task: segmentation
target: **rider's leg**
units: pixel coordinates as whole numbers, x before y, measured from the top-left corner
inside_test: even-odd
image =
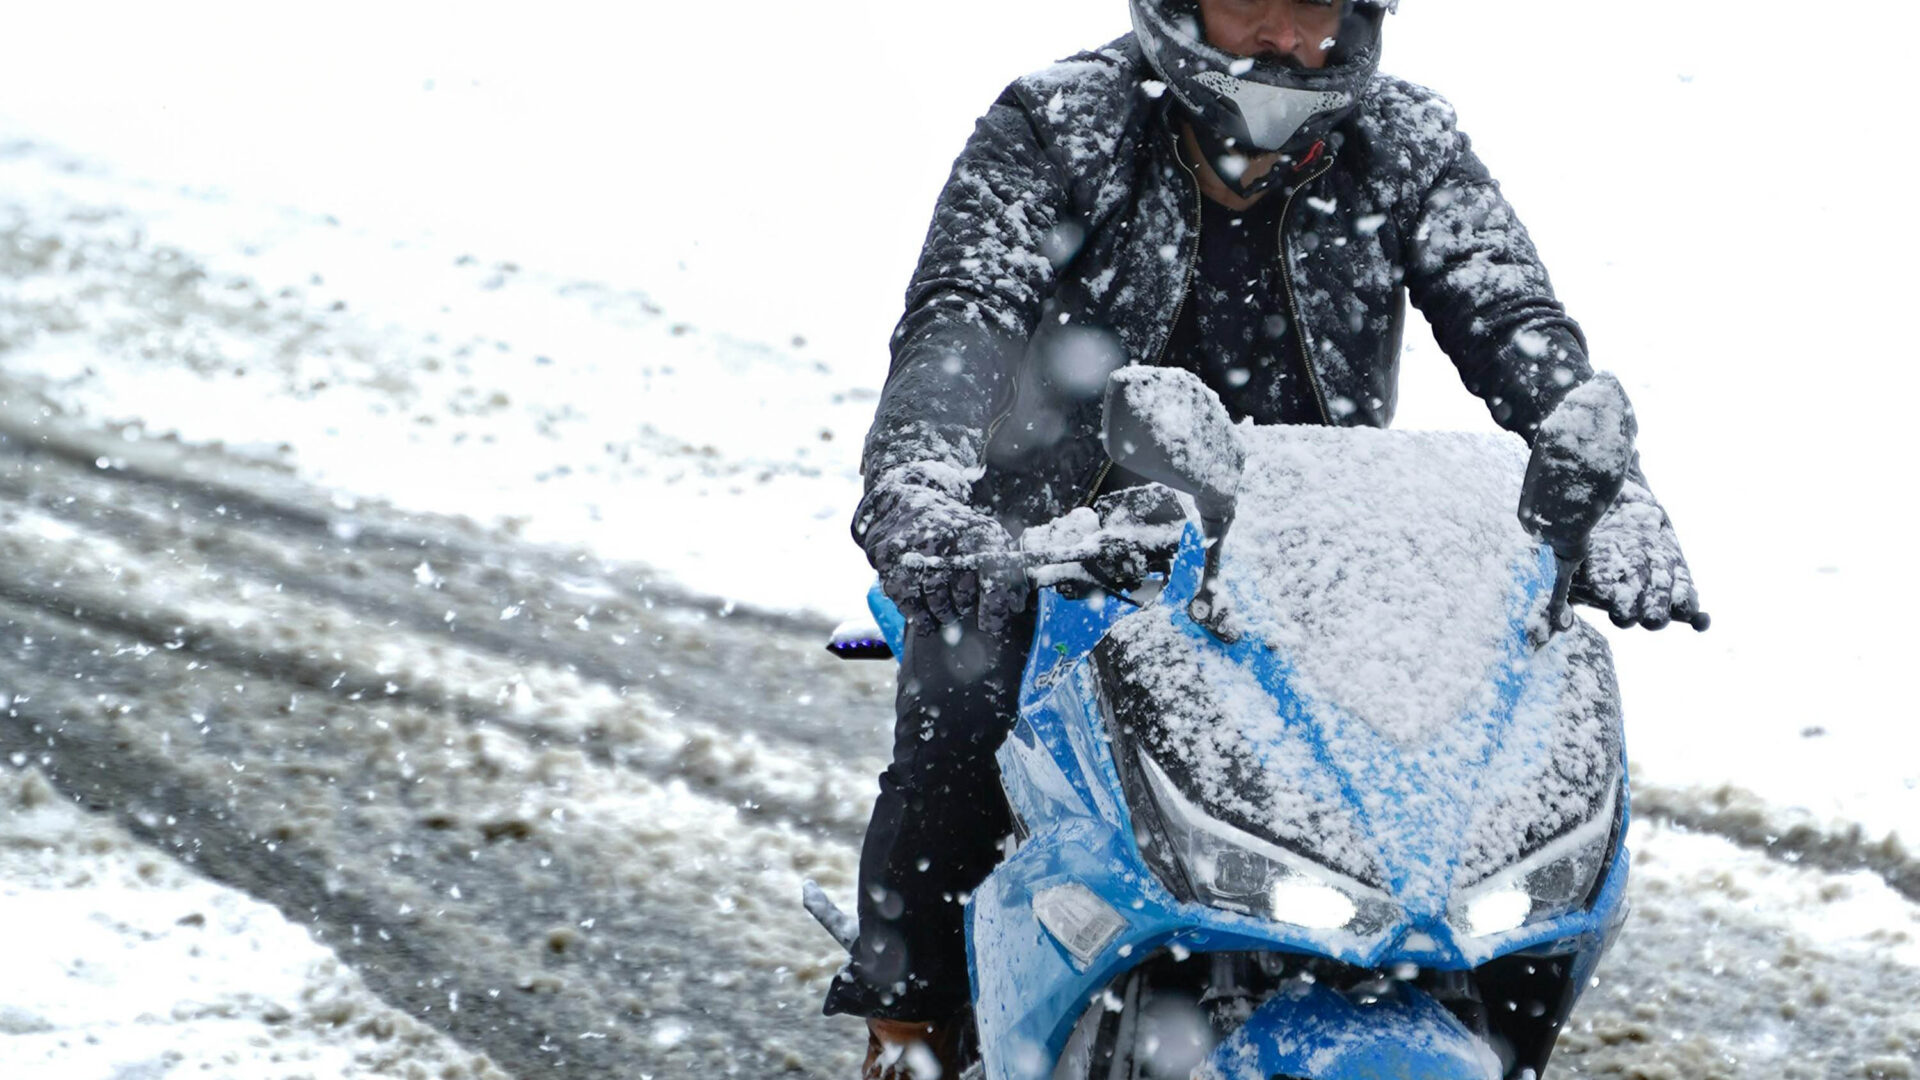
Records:
[[[1011,729],[1035,621],[1028,612],[1003,634],[989,635],[970,625],[924,633],[911,626],[900,671],[893,763],[880,777],[880,792],[862,850],[858,896],[860,935],[852,960],[830,989],[825,1011],[909,1021],[941,1020],[957,1015],[970,1005],[962,903],[1001,857],[1001,844],[1013,829],[993,754]]]
[[[962,1034],[958,1024],[890,1020],[870,1018],[868,1022],[870,1039],[868,1051],[861,1074],[863,1080],[923,1080],[928,1077],[957,1078],[962,1070],[961,1051]]]

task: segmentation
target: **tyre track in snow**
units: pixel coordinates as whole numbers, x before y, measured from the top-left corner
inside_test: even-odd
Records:
[[[669,706],[711,710],[722,703],[754,720],[753,710],[767,702],[795,696],[788,663],[767,674],[757,662],[765,651],[796,653],[795,641],[821,642],[831,626],[813,617],[763,610],[686,592],[642,569],[502,539],[463,520],[424,520],[380,507],[326,499],[277,469],[162,441],[123,439],[64,418],[22,388],[0,394],[0,450],[26,459],[0,477],[14,498],[32,499],[83,528],[152,543],[187,540],[219,567],[290,584],[372,616],[402,621],[431,634],[444,634],[444,610],[456,611],[468,645],[513,657],[567,666],[611,686],[645,686]],[[866,745],[866,735],[832,719],[836,711],[859,711],[888,679],[871,679],[817,681],[809,690],[818,709],[783,716],[788,737],[848,752]],[[675,657],[672,667],[648,662],[648,651],[564,630],[582,616],[626,630],[625,638],[658,643]],[[434,585],[447,590],[447,605],[422,604],[410,587],[421,562],[453,571]],[[527,622],[506,629],[491,625],[499,610],[523,606]],[[742,629],[724,635],[687,630],[717,619]],[[182,532],[181,521],[222,522],[242,527]],[[810,646],[797,651],[831,668]],[[525,605],[527,595],[544,594],[538,608]],[[342,556],[355,558],[342,575]]]
[[[385,997],[525,1076],[840,1074],[851,1068],[848,1025],[811,1019],[835,955],[795,902],[802,875],[849,891],[853,836],[867,796],[834,750],[752,735],[778,707],[804,732],[812,714],[789,698],[753,699],[766,688],[747,671],[717,669],[772,654],[783,677],[829,683],[828,701],[870,692],[819,653],[817,633],[775,635],[782,620],[722,619],[706,608],[618,598],[619,585],[572,564],[561,588],[550,553],[482,551],[338,529],[338,515],[270,515],[279,533],[222,491],[140,481],[45,454],[0,456],[0,688],[12,703],[0,740],[71,795],[116,814],[137,834],[310,924]],[[612,687],[550,658],[571,648],[557,628],[579,618],[622,627],[629,650],[596,673],[653,685]],[[654,685],[697,696],[702,668],[715,671],[709,724],[648,701]],[[844,715],[817,729],[838,742],[854,742]],[[674,664],[637,664],[643,646],[670,651]],[[441,564],[426,583],[414,571],[424,552]],[[499,619],[512,605],[547,617]]]
[[[382,996],[523,1076],[627,1077],[635,1067],[676,1075],[744,1069],[748,1075],[800,1072],[835,1050],[826,1027],[795,1032],[782,1020],[811,1002],[828,950],[794,945],[808,929],[798,910],[772,931],[755,926],[756,917],[782,921],[757,895],[793,891],[801,872],[845,870],[819,858],[817,841],[794,832],[726,823],[736,842],[716,845],[696,827],[722,807],[592,767],[577,752],[539,751],[489,729],[473,731],[441,712],[327,696],[299,697],[296,688],[81,623],[0,603],[0,667],[11,698],[0,751],[42,768],[61,791],[120,818],[135,835],[309,923]],[[714,1008],[715,979],[750,990],[760,1009]],[[745,887],[734,918],[688,918]],[[780,890],[756,879],[793,878]]]
[[[126,595],[62,580],[49,586],[0,577],[0,596],[23,606],[65,613],[95,628],[168,649],[185,649],[204,663],[334,696],[447,712],[469,727],[487,726],[512,733],[536,748],[572,748],[598,763],[679,782],[706,796],[738,806],[747,818],[790,822],[827,840],[857,841],[861,790],[846,783],[842,759],[692,719],[660,707],[642,693],[601,687],[570,672],[484,652],[444,656],[445,650],[417,633],[379,629],[338,608],[310,603],[245,579],[198,584],[221,595],[175,606],[157,606],[152,595]],[[105,579],[126,565],[106,562],[116,549],[89,545],[92,565],[69,563],[67,572],[87,570]],[[416,651],[443,653],[445,670],[410,670],[398,659]],[[299,623],[312,630],[351,635],[323,653],[289,625]],[[19,545],[0,540],[0,557],[19,558]],[[45,525],[16,516],[12,525]]]
[[[327,516],[231,485],[170,477],[147,466],[96,466],[111,445],[75,446],[70,438],[35,439],[0,418],[0,448],[23,447],[28,452],[0,470],[0,495],[54,526],[25,532],[60,551],[0,551],[21,565],[70,560],[75,568],[55,581],[0,576],[0,592],[25,604],[89,612],[88,619],[152,641],[180,640],[225,663],[348,694],[398,697],[506,725],[539,742],[577,744],[601,761],[677,779],[764,817],[782,818],[857,842],[868,780],[845,784],[846,764],[868,778],[883,766],[872,735],[887,729],[891,674],[879,665],[843,666],[818,648],[828,628],[808,619],[733,609],[705,597],[685,602],[631,569],[463,534],[458,522],[440,528],[393,518],[377,507]],[[502,694],[476,695],[475,681],[515,691],[540,681],[572,702],[594,696],[603,715],[597,723],[523,708],[518,718],[501,709]],[[416,652],[449,647],[467,657],[462,679],[391,680],[384,669]],[[323,617],[333,638],[325,651],[287,629],[307,617]],[[194,603],[184,603],[173,581],[184,572],[195,578]],[[165,446],[191,473],[207,471],[199,456]]]
[[[1912,901],[1920,902],[1920,861],[1895,835],[1873,836],[1856,822],[1820,821],[1804,811],[1788,811],[1772,805],[1753,793],[1729,784],[1710,789],[1635,788],[1634,813],[1675,824],[1690,831],[1719,836],[1739,845],[1794,864],[1816,867],[1839,875],[1864,870],[1880,875],[1890,887]]]

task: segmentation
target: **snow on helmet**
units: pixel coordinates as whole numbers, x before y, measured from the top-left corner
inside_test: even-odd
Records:
[[[1292,67],[1273,58],[1238,58],[1205,42],[1197,0],[1129,0],[1134,31],[1148,61],[1194,121],[1197,133],[1213,158],[1217,147],[1244,154],[1280,151],[1298,159],[1355,108],[1379,61],[1382,21],[1399,0],[1334,0],[1343,5],[1340,27],[1324,68],[1310,70]]]

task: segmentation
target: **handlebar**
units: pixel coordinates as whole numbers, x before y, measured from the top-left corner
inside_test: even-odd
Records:
[[[900,557],[902,565],[914,568],[1011,574],[1017,572],[1033,577],[1035,571],[1049,569],[1068,569],[1091,560],[1113,560],[1136,554],[1149,559],[1171,557],[1178,550],[1181,538],[1181,526],[1169,527],[1138,527],[1122,534],[1096,533],[1079,543],[1039,548],[1024,548],[946,556],[907,553]]]

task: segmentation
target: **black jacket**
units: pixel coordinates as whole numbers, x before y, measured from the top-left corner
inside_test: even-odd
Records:
[[[893,342],[891,368],[863,454],[868,487],[893,470],[972,482],[971,499],[1018,532],[1089,499],[1109,464],[1097,436],[1106,373],[1123,363],[1158,363],[1186,295],[1198,246],[1199,188],[1176,150],[1171,102],[1130,36],[1012,83],[978,124],[941,195]],[[1280,224],[1291,339],[1304,351],[1323,419],[1330,424],[1385,427],[1393,417],[1406,296],[1428,318],[1438,342],[1501,425],[1527,438],[1561,395],[1590,375],[1582,333],[1556,300],[1534,247],[1440,96],[1405,81],[1376,75],[1356,112],[1273,197],[1287,200]]]

